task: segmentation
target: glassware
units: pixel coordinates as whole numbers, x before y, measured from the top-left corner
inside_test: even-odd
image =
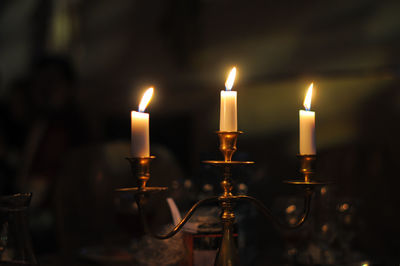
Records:
[[[0,265],[8,266],[6,265],[14,266],[39,265],[32,248],[31,238],[28,226],[28,209],[32,195],[31,193],[21,193],[13,195],[0,197]]]

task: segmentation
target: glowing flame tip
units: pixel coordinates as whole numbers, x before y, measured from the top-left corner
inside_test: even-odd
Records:
[[[152,88],[151,86],[150,88],[146,90],[146,91],[143,95],[141,101],[139,105],[139,112],[144,112],[150,101],[152,97],[154,90],[153,86]]]
[[[225,83],[225,88],[230,91],[232,88],[235,80],[236,74],[236,67],[233,67]]]
[[[311,103],[313,87],[313,83],[312,82],[308,89],[307,93],[305,97],[303,105],[308,112],[311,108]]]

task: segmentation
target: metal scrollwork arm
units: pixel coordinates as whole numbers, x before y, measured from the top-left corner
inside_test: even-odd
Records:
[[[155,233],[151,230],[144,212],[142,204],[143,195],[136,195],[135,198],[138,207],[140,218],[141,216],[142,223],[145,229],[149,234],[155,238],[160,239],[167,239],[172,237],[180,231],[186,223],[191,217],[193,215],[197,208],[204,204],[213,202],[218,201],[218,197],[212,197],[205,199],[201,200],[194,204],[184,217],[169,233],[161,235],[159,235]]]
[[[255,204],[258,209],[268,218],[274,222],[274,223],[283,228],[288,229],[295,229],[300,227],[306,220],[309,214],[310,210],[310,204],[312,196],[313,193],[311,189],[306,189],[304,199],[304,209],[302,214],[300,218],[296,223],[291,225],[283,223],[276,218],[272,213],[272,211],[265,206],[261,201],[253,197],[245,195],[241,195],[234,197],[237,199],[243,199]]]

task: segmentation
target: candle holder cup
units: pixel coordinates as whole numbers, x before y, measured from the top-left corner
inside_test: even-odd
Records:
[[[233,236],[233,226],[235,219],[234,206],[239,201],[246,201],[255,205],[261,213],[280,227],[287,229],[299,228],[306,220],[309,214],[311,201],[313,193],[313,187],[324,184],[324,183],[313,181],[315,159],[316,155],[300,155],[300,171],[303,175],[302,180],[288,181],[284,182],[296,185],[305,185],[304,194],[304,209],[302,215],[295,224],[288,224],[280,222],[266,206],[259,200],[253,197],[245,195],[234,195],[233,191],[232,172],[232,167],[237,166],[250,165],[255,162],[249,161],[232,161],[232,158],[237,149],[237,138],[243,132],[237,131],[232,132],[222,131],[218,131],[217,134],[219,138],[220,144],[219,148],[225,160],[217,161],[203,161],[203,163],[221,167],[223,173],[221,182],[222,194],[204,199],[199,201],[191,207],[184,217],[171,231],[164,235],[156,234],[150,229],[143,209],[146,202],[142,200],[144,195],[165,190],[168,188],[162,187],[147,187],[147,182],[150,178],[149,166],[150,162],[155,157],[135,158],[128,158],[133,170],[137,172],[138,186],[133,188],[126,188],[118,189],[119,192],[125,192],[134,193],[136,201],[142,221],[146,231],[156,238],[161,239],[166,239],[171,237],[180,231],[196,210],[202,205],[212,203],[218,203],[221,209],[222,239],[215,261],[215,266],[235,266],[240,265],[240,261],[237,248]],[[139,171],[135,168],[139,166]]]
[[[147,184],[150,178],[150,164],[152,160],[156,158],[155,156],[150,156],[146,157],[127,157],[126,159],[129,161],[133,175],[137,178],[137,187],[132,187],[116,189],[117,192],[133,192],[137,194],[147,194],[157,192],[164,191],[168,189],[167,187],[148,187]]]
[[[308,155],[298,154],[300,155],[297,155],[299,162],[299,172],[300,172],[302,176],[298,179],[294,180],[290,180],[284,181],[284,183],[305,186],[311,188],[317,186],[326,185],[330,183],[331,182],[324,182],[320,181],[315,178],[316,166],[316,154]]]
[[[237,149],[236,144],[237,146],[237,140],[239,135],[243,133],[244,132],[238,131],[231,132],[229,131],[217,131],[220,143],[220,147],[219,148],[224,157],[224,161],[227,162],[232,161],[232,157],[234,153],[235,153]]]

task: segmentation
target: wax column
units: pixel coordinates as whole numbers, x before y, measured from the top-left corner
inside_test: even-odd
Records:
[[[154,88],[149,88],[144,94],[140,103],[139,107],[139,111],[132,111],[131,114],[131,157],[146,157],[150,156],[150,151],[149,128],[149,114],[144,112],[145,109],[150,101],[153,94]]]
[[[316,154],[315,131],[315,112],[311,111],[310,112],[312,94],[313,82],[309,88],[304,101],[304,106],[306,110],[300,110],[299,113],[300,127],[299,125],[300,131],[300,155],[312,155]]]
[[[226,90],[222,90],[221,93],[220,116],[220,131],[237,131],[237,91],[231,91],[235,79],[236,73],[236,68],[234,67],[231,71],[226,81],[225,86]]]

